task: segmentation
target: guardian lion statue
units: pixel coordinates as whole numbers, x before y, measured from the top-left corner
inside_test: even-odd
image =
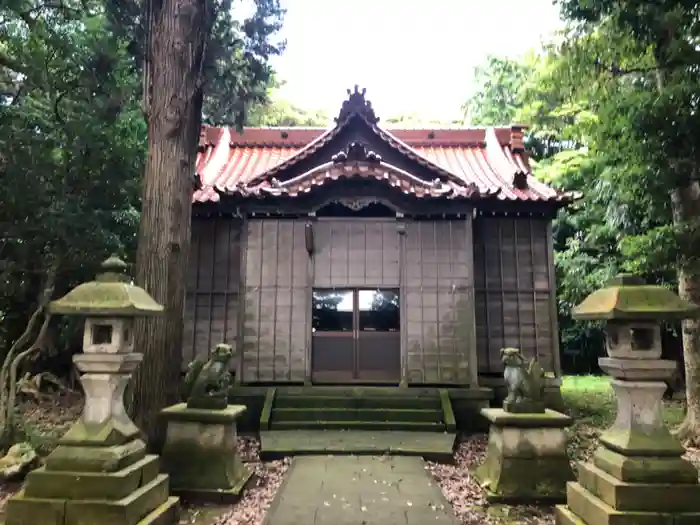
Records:
[[[504,365],[504,377],[508,392],[503,404],[503,408],[506,412],[517,413],[541,413],[545,411],[544,394],[544,371],[536,360],[532,359],[527,363],[520,349],[510,347],[501,349],[501,360]]]

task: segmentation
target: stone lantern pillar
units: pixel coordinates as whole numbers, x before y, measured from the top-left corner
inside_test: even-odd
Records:
[[[85,404],[81,417],[60,440],[57,448],[46,458],[45,466],[30,473],[21,492],[8,501],[5,525],[80,525],[91,523],[122,525],[177,523],[178,498],[169,497],[169,477],[159,473],[159,456],[146,454],[146,445],[140,438],[139,430],[126,413],[123,397],[128,381],[142,359],[142,354],[135,352],[133,341],[133,323],[137,317],[161,314],[164,309],[141,288],[133,285],[125,274],[126,264],[114,256],[102,263],[102,271],[94,281],[82,284],[48,306],[52,314],[85,316],[83,353],[73,356],[85,394]]]
[[[688,525],[700,523],[700,487],[697,470],[686,460],[681,457],[684,452],[682,445],[668,430],[663,420],[663,392],[676,367],[675,362],[661,359],[661,321],[677,320],[700,315],[700,308],[683,300],[665,287],[645,284],[639,277],[620,274],[605,287],[591,294],[571,312],[575,320],[605,320],[607,357],[598,359],[600,367],[612,377],[611,383],[617,402],[617,415],[614,424],[600,435],[600,445],[591,462],[579,464],[578,482],[567,484],[567,504],[555,508],[558,525],[606,524],[633,525]]]

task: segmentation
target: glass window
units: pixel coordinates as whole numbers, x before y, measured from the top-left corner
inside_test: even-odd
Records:
[[[313,290],[312,328],[314,332],[327,332],[331,331],[342,332],[352,332],[353,328],[353,290]]]
[[[399,331],[400,316],[399,303],[399,295],[397,291],[393,290],[358,290],[359,329],[362,331],[380,331],[384,332],[391,331]]]

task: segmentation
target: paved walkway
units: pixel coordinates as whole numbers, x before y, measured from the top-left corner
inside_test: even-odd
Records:
[[[325,455],[296,457],[267,515],[265,525],[457,525],[458,521],[434,480],[424,469],[424,461],[417,457],[383,456],[337,456]]]

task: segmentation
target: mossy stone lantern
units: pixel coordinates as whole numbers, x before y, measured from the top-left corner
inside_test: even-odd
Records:
[[[83,343],[83,354],[75,355],[73,359],[78,370],[84,374],[80,377],[85,393],[85,407],[80,422],[70,430],[63,440],[94,441],[121,444],[137,437],[140,432],[126,414],[123,403],[124,392],[130,378],[142,359],[142,354],[134,352],[133,339],[133,325],[136,317],[156,315],[163,313],[163,306],[154,301],[145,290],[132,284],[125,272],[128,265],[113,255],[101,264],[101,271],[94,281],[81,284],[61,298],[49,304],[49,311],[54,314],[85,316]]]
[[[59,441],[58,447],[46,458],[45,466],[30,473],[21,492],[7,502],[6,525],[31,523],[38,525],[76,525],[84,523],[108,523],[116,525],[167,524],[177,522],[178,498],[169,497],[169,478],[167,474],[159,474],[159,456],[146,454],[146,447],[139,430],[126,413],[123,397],[128,382],[143,356],[134,351],[133,324],[137,317],[161,314],[164,309],[140,287],[135,286],[125,274],[126,264],[113,255],[102,264],[100,273],[94,281],[81,284],[59,299],[49,304],[49,311],[54,314],[85,316],[83,353],[73,356],[85,394],[85,404],[81,417]]]
[[[610,376],[617,403],[616,419],[612,426],[600,435],[600,448],[595,452],[592,462],[579,464],[578,481],[567,486],[567,505],[556,507],[558,525],[585,523],[591,525],[616,522],[622,525],[668,523],[681,524],[700,523],[700,488],[697,470],[686,460],[681,457],[685,452],[680,442],[670,433],[663,420],[663,394],[666,388],[666,381],[674,374],[676,362],[661,359],[661,323],[700,316],[700,307],[684,300],[670,290],[658,285],[651,285],[634,275],[622,274],[613,279],[603,288],[590,294],[583,302],[572,310],[573,319],[605,321],[607,357],[599,358],[599,366]]]

